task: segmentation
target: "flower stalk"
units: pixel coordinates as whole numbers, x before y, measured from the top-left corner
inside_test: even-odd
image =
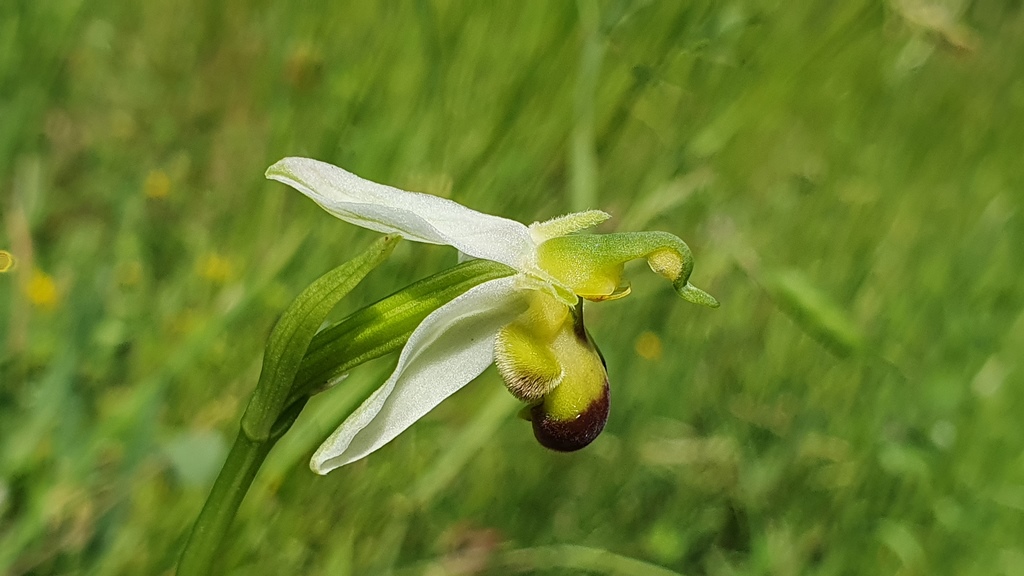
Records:
[[[285,158],[268,169],[267,177],[293,187],[342,220],[387,234],[363,254],[318,279],[295,300],[276,325],[266,348],[260,379],[240,423],[239,434],[188,541],[179,566],[178,576],[209,574],[224,537],[259,468],[275,443],[288,431],[311,396],[329,387],[355,366],[401,348],[397,365],[390,377],[355,409],[313,454],[309,467],[322,475],[376,451],[495,363],[511,394],[528,405],[522,414],[532,422],[535,436],[542,445],[558,451],[577,451],[592,442],[604,428],[609,412],[608,371],[604,359],[584,325],[583,300],[599,302],[629,295],[629,282],[622,276],[625,262],[643,258],[654,272],[670,281],[681,298],[693,303],[717,308],[716,299],[689,283],[694,257],[684,241],[666,232],[581,233],[611,217],[600,210],[589,210],[530,225],[475,211],[448,199],[398,189],[366,180],[335,166],[305,158]],[[398,238],[456,247],[468,262],[413,284],[321,331],[321,324],[340,299],[390,254]]]
[[[260,440],[251,439],[241,428],[205,503],[196,521],[180,560],[177,572],[178,576],[204,576],[212,573],[217,555],[236,514],[257,473],[272,448],[291,426],[305,405],[305,401],[292,405],[272,429],[267,438]]]

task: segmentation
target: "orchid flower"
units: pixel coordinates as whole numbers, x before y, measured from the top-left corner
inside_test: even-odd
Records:
[[[362,458],[383,446],[494,363],[510,392],[529,406],[524,411],[540,444],[555,450],[573,451],[589,444],[603,429],[609,410],[608,378],[604,360],[583,325],[582,300],[599,301],[627,296],[630,286],[622,278],[624,262],[644,257],[653,271],[671,281],[677,292],[689,302],[716,307],[717,300],[688,283],[694,260],[685,242],[665,232],[579,234],[611,217],[597,210],[571,214],[528,226],[515,221],[474,211],[453,201],[428,194],[405,191],[368,181],[330,164],[306,158],[286,158],[268,168],[267,177],[294,187],[339,219],[376,231],[397,234],[412,241],[456,247],[464,258],[486,259],[509,266],[511,275],[483,282],[430,313],[413,331],[400,354],[397,366],[387,381],[362,403],[316,451],[309,466],[320,475]]]

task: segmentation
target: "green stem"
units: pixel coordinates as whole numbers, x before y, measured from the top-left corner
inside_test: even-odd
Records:
[[[401,347],[415,328],[431,312],[480,283],[515,273],[513,269],[494,262],[476,260],[464,263],[416,283],[351,315],[341,322],[318,333],[311,341],[297,368],[298,374],[286,375],[290,385],[284,409],[275,419],[268,432],[263,435],[264,426],[256,426],[254,433],[241,426],[235,442],[186,543],[178,568],[177,576],[202,576],[210,574],[224,538],[257,473],[276,441],[288,431],[311,396],[320,391],[326,382],[360,364]],[[256,393],[267,382],[286,378],[279,375],[277,379],[261,380]]]
[[[240,428],[233,446],[212,488],[209,496],[195,524],[184,549],[178,567],[177,576],[205,576],[212,573],[216,556],[239,508],[257,473],[273,446],[291,427],[306,404],[304,399],[288,407],[276,420],[267,439],[263,440],[253,440],[246,435],[244,429]]]
[[[184,550],[177,571],[178,576],[204,576],[211,573],[214,559],[244,497],[256,474],[277,438],[260,441],[250,440],[240,429],[229,455],[194,526]]]

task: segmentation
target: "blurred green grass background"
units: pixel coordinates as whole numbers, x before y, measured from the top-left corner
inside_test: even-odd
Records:
[[[360,396],[384,379],[393,357],[360,368],[340,387],[318,397],[270,458],[240,512],[221,562],[224,574],[779,574],[1024,574],[1024,371],[1024,214],[1024,15],[1019,1],[917,0],[826,2],[352,2],[286,3],[226,1],[5,0],[0,8],[0,247],[15,259],[0,284],[0,574],[170,574],[256,379],[263,345],[276,317],[305,284],[366,246],[375,235],[336,221],[299,194],[263,179],[264,168],[285,155],[315,156],[378,182],[448,196],[476,209],[530,222],[594,206],[614,214],[603,230],[663,229],[687,239],[698,258],[693,281],[723,301],[719,311],[689,306],[642,266],[631,268],[632,296],[588,308],[588,325],[608,359],[614,403],[606,432],[585,451],[565,456],[540,449],[492,369],[379,453],[323,478],[307,471],[309,453]],[[337,316],[456,262],[452,249],[405,243],[342,304]]]

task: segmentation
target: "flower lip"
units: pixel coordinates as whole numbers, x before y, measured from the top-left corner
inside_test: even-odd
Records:
[[[530,417],[535,437],[542,446],[556,451],[569,452],[581,449],[593,442],[602,431],[608,419],[610,407],[610,391],[605,360],[586,328],[584,322],[583,303],[570,309],[572,338],[576,346],[560,346],[567,372],[562,382],[539,403],[530,408]]]
[[[588,407],[571,420],[560,420],[545,412],[543,403],[531,407],[530,414],[535,437],[542,446],[560,452],[570,452],[579,450],[590,444],[602,431],[607,421],[610,407],[610,392],[608,383],[606,378],[602,392]]]

